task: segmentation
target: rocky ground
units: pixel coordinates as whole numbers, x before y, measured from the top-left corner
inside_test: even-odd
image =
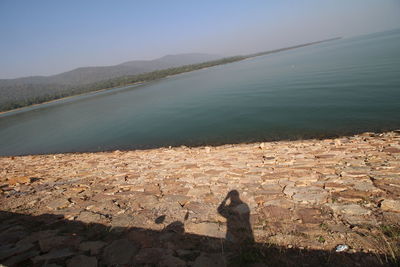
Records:
[[[205,266],[308,266],[333,265],[357,266],[398,265],[400,252],[400,131],[381,134],[368,133],[335,139],[288,141],[192,148],[184,147],[146,150],[7,157],[0,157],[0,262],[5,266]],[[342,252],[336,252],[337,245],[345,245]]]

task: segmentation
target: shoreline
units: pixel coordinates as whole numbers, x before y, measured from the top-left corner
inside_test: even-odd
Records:
[[[237,147],[249,145],[255,145],[265,143],[280,143],[284,142],[288,143],[301,142],[319,142],[325,140],[330,140],[363,136],[378,137],[389,133],[394,134],[400,134],[400,130],[396,127],[389,130],[381,130],[348,132],[341,134],[328,134],[304,136],[300,138],[296,138],[292,139],[288,138],[278,139],[257,140],[238,142],[230,142],[226,143],[224,142],[210,143],[188,144],[165,145],[153,146],[148,145],[139,147],[139,146],[128,148],[113,148],[101,150],[69,151],[30,154],[8,155],[0,155],[0,159],[7,157],[24,157],[31,156],[62,155],[85,154],[108,153],[121,152],[125,153],[133,151],[149,151],[163,149],[195,149],[209,147],[209,148],[228,147]]]

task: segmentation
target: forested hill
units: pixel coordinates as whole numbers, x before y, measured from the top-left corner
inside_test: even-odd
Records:
[[[222,56],[198,53],[191,53],[189,54],[168,55],[154,60],[143,60],[129,61],[121,64],[109,66],[83,67],[51,76],[36,76],[13,79],[0,79],[0,87],[5,86],[17,86],[29,84],[49,84],[72,85],[79,85],[97,82],[127,75],[134,75],[157,70],[210,61],[222,58]]]

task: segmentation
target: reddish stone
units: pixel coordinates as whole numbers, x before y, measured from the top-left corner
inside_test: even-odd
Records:
[[[344,190],[346,191],[336,192],[332,194],[332,198],[339,198],[347,200],[347,201],[356,202],[368,199],[374,195],[370,192],[364,191],[348,190]]]
[[[383,148],[383,152],[390,153],[400,153],[400,149],[398,148],[392,147],[388,147],[384,149]]]
[[[9,185],[24,184],[29,183],[31,182],[31,178],[26,176],[21,176],[23,177],[13,177],[8,179],[8,183]]]
[[[323,222],[323,219],[321,214],[321,210],[316,208],[303,208],[296,211],[297,216],[301,219],[303,223],[310,224],[318,224]]]

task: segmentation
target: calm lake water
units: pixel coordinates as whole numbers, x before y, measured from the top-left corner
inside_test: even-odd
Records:
[[[264,56],[230,64],[179,75],[144,85],[116,89],[111,91],[73,98],[0,116],[0,155],[13,155],[142,148],[163,146],[213,144],[285,139],[292,139],[346,134],[370,130],[384,130],[400,128],[400,30],[340,40]]]

